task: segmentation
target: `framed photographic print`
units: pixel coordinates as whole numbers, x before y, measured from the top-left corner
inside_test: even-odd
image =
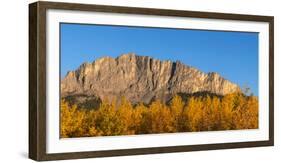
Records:
[[[29,158],[36,160],[51,160],[130,155],[221,149],[266,146],[272,146],[274,142],[273,106],[274,98],[273,56],[274,50],[274,18],[270,16],[247,15],[141,8],[47,2],[37,2],[29,5]]]

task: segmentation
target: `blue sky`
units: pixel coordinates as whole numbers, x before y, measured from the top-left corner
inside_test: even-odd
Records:
[[[248,86],[255,95],[258,95],[258,33],[213,31],[159,28],[127,27],[115,26],[92,25],[78,24],[71,24],[61,23],[61,76],[64,77],[68,71],[77,69],[83,62],[92,62],[98,58],[105,56],[117,57],[121,54],[132,52],[144,56],[150,56],[162,60],[180,61],[187,65],[193,66],[204,72],[217,72],[225,78],[243,87]]]

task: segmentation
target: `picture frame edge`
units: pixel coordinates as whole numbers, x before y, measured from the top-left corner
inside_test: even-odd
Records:
[[[38,118],[37,115],[37,46],[38,48],[37,39],[37,18],[38,14],[37,13],[38,3],[31,3],[33,4],[29,4],[29,148],[28,157],[34,160],[38,160],[38,150],[37,123]]]

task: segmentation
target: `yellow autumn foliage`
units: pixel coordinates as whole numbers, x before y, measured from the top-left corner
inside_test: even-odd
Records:
[[[61,103],[61,112],[60,135],[62,138],[75,137],[98,136],[130,135],[139,134],[150,134],[165,133],[186,132],[209,131],[246,129],[254,129],[258,128],[258,99],[254,96],[247,96],[239,92],[237,93],[229,94],[223,97],[212,96],[193,96],[184,101],[178,94],[167,104],[157,100],[147,106],[142,103],[133,105],[124,97],[122,97],[121,102],[117,104],[116,99],[111,102],[107,100],[103,101],[98,109],[88,109],[78,108],[74,105],[70,105],[66,102],[62,100]]]

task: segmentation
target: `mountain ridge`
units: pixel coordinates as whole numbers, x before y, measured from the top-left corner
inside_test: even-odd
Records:
[[[167,60],[162,61],[148,56],[140,56],[133,53],[126,53],[115,58],[109,57],[103,57],[96,60],[91,63],[87,62],[83,63],[79,68],[73,71],[69,71],[65,77],[61,80],[61,93],[62,97],[70,96],[80,94],[98,97],[103,100],[106,99],[117,99],[124,96],[133,103],[141,102],[148,103],[153,99],[159,99],[163,101],[167,101],[174,95],[178,93],[185,93],[208,92],[223,95],[235,92],[240,90],[239,86],[225,79],[215,72],[205,73],[193,67],[184,64],[179,61],[174,62]]]

